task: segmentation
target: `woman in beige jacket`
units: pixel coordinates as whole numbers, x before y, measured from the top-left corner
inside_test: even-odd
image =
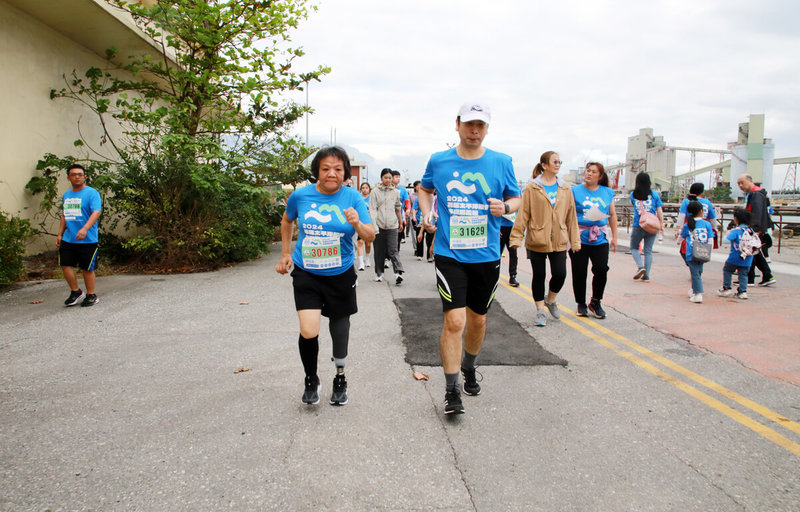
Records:
[[[533,172],[533,179],[524,190],[522,200],[510,238],[510,247],[520,247],[524,236],[526,249],[533,270],[532,293],[536,307],[536,326],[545,326],[547,317],[544,307],[557,319],[561,316],[556,303],[556,298],[566,279],[566,260],[568,248],[577,251],[581,248],[580,237],[574,201],[570,187],[557,176],[561,165],[559,155],[552,151],[546,151],[541,157]],[[551,277],[546,298],[545,289],[546,262],[549,258],[550,262]]]

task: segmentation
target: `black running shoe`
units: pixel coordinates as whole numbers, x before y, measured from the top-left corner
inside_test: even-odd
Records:
[[[76,291],[71,291],[69,296],[64,303],[66,307],[77,305],[85,296],[84,292],[80,289]]]
[[[402,274],[397,274],[395,275],[396,279],[396,286],[400,286],[402,284],[403,280]]]
[[[592,300],[588,305],[588,309],[596,318],[601,319],[605,318],[606,314],[599,301]]]
[[[346,391],[347,389],[347,383],[344,374],[338,374],[334,377],[333,384],[333,391],[329,402],[331,405],[340,406],[348,404],[348,399]]]
[[[511,275],[509,279],[509,285],[513,287],[518,287],[521,285],[520,284],[517,280],[515,275]]]
[[[320,403],[320,398],[319,394],[321,389],[320,379],[316,376],[305,376],[305,389],[302,398],[303,403],[312,405]]]
[[[94,305],[98,303],[99,301],[98,297],[94,294],[88,294],[81,303],[82,308],[83,307],[89,307]]]
[[[588,315],[587,305],[582,303],[578,303],[577,306],[576,312],[576,316],[583,317],[587,317]]]
[[[446,415],[455,414],[464,414],[464,409],[459,390],[456,388],[451,391],[447,391],[445,395],[445,409],[444,411]]]
[[[477,396],[481,393],[481,388],[476,378],[476,368],[469,369],[462,367],[461,369],[464,379],[463,389],[466,394],[472,396]]]

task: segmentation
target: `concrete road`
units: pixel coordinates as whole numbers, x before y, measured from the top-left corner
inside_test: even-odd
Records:
[[[97,279],[100,304],[91,308],[63,308],[67,290],[63,282],[47,282],[4,292],[0,298],[0,510],[514,510],[793,511],[800,502],[800,388],[786,379],[779,379],[649,324],[649,317],[636,308],[650,298],[627,291],[629,256],[614,255],[606,303],[610,317],[601,321],[577,320],[566,311],[574,307],[568,283],[558,301],[566,308],[561,320],[535,328],[528,291],[501,286],[496,299],[543,347],[570,362],[566,367],[481,367],[483,394],[465,398],[466,415],[444,418],[442,368],[406,365],[394,297],[435,297],[432,265],[410,258],[410,243],[400,251],[407,269],[404,286],[373,282],[370,270],[360,273],[359,314],[353,317],[348,372],[350,404],[337,408],[326,404],[333,373],[327,329],[321,335],[320,377],[323,383],[323,403],[312,407],[301,404],[303,374],[297,351],[297,322],[289,277],[274,273],[275,254],[219,272],[168,276],[114,276]],[[413,369],[431,376],[429,381],[414,380]],[[674,294],[688,282],[688,272],[674,286]],[[766,328],[761,345],[776,342]],[[682,301],[679,308],[704,307]]]

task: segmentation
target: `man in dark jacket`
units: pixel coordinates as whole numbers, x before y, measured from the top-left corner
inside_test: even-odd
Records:
[[[745,202],[746,210],[750,211],[752,216],[750,226],[758,235],[763,245],[772,244],[767,231],[773,226],[769,213],[769,199],[764,189],[756,185],[750,175],[744,174],[737,179],[737,185],[746,195]],[[754,256],[753,264],[750,269],[748,280],[751,285],[755,280],[755,266],[762,272],[762,279],[757,285],[762,286],[772,286],[776,281],[772,274],[770,267],[763,254],[760,252]]]

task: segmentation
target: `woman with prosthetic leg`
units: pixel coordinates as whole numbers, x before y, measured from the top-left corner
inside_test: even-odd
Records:
[[[318,371],[319,336],[322,315],[328,317],[336,369],[330,401],[330,405],[344,405],[348,402],[346,378],[344,372],[349,340],[350,316],[357,312],[356,285],[357,276],[354,264],[353,235],[357,233],[365,242],[372,242],[376,236],[364,201],[357,190],[341,185],[351,174],[348,154],[343,149],[335,146],[322,148],[312,161],[311,169],[317,179],[316,183],[296,190],[287,200],[286,210],[281,221],[281,257],[275,268],[278,273],[285,274],[291,270],[295,302],[300,328],[298,347],[305,374],[302,402],[310,405],[319,403],[321,387]],[[295,220],[300,225],[297,241],[292,251],[292,237]]]

